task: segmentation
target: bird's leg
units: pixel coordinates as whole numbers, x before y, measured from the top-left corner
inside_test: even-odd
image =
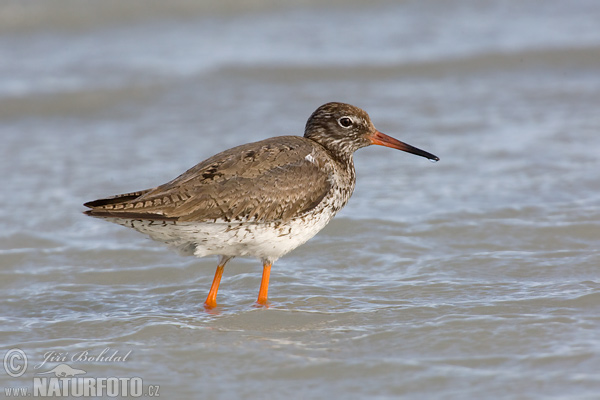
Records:
[[[218,264],[215,275],[208,295],[206,300],[204,304],[207,309],[215,308],[217,305],[216,299],[219,286],[220,282],[224,269],[224,265]]]
[[[263,261],[263,271],[262,278],[258,298],[256,303],[261,306],[267,306],[268,291],[269,281],[270,276],[271,262]]]
[[[210,309],[215,308],[217,305],[216,299],[219,286],[221,278],[222,277],[225,265],[231,257],[221,256],[216,271],[209,293],[206,300],[204,304],[205,308]]]

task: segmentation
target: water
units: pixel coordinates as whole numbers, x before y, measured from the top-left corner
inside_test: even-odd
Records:
[[[20,378],[0,372],[0,387],[33,389],[36,376],[61,364],[85,371],[84,377],[142,378],[145,391],[159,385],[161,398],[387,398],[600,399],[600,290],[598,245],[600,237],[600,112],[600,3],[592,1],[562,2],[442,1],[298,3],[286,6],[266,0],[244,4],[179,1],[152,5],[142,2],[75,1],[0,2],[0,165],[2,188],[0,195],[0,338],[2,357],[11,349],[22,349],[30,363]],[[315,238],[277,262],[271,271],[270,309],[253,308],[261,275],[260,261],[236,258],[227,265],[219,293],[220,309],[209,315],[202,306],[216,268],[216,259],[183,258],[133,231],[81,215],[83,202],[103,196],[151,187],[166,182],[196,163],[230,146],[278,135],[300,134],[311,111],[326,101],[345,101],[367,109],[379,130],[439,156],[439,163],[378,146],[356,153],[357,188],[347,207]],[[105,360],[116,350],[126,360]],[[108,348],[104,361],[92,359]]]

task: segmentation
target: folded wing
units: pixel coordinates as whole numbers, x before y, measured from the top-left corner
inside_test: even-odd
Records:
[[[236,147],[216,155],[202,162],[168,183],[152,189],[115,196],[86,203],[91,209],[86,212],[91,216],[184,221],[252,221],[259,222],[286,221],[295,216],[302,215],[317,206],[327,194],[331,186],[328,170],[314,153],[314,148],[305,138],[290,136],[269,139]]]

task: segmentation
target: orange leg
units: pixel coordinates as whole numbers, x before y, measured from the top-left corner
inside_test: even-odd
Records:
[[[225,265],[229,259],[225,257],[221,257],[219,264],[217,268],[209,293],[206,300],[204,304],[206,308],[210,309],[215,308],[217,304],[216,300],[221,278],[222,277]]]
[[[269,281],[270,275],[271,263],[263,262],[263,271],[262,278],[257,301],[257,305],[265,306],[267,305],[268,291]]]

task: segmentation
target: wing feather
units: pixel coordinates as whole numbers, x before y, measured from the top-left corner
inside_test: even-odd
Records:
[[[325,157],[319,157],[319,153],[326,150],[318,148],[309,140],[301,137],[290,136],[269,139],[236,147],[216,155],[198,164],[170,182],[153,189],[86,203],[92,210],[88,211],[89,215],[129,217],[152,219],[169,219],[181,221],[208,221],[213,220],[266,222],[271,221],[285,221],[307,212],[315,207],[325,198],[331,187],[330,172]]]

